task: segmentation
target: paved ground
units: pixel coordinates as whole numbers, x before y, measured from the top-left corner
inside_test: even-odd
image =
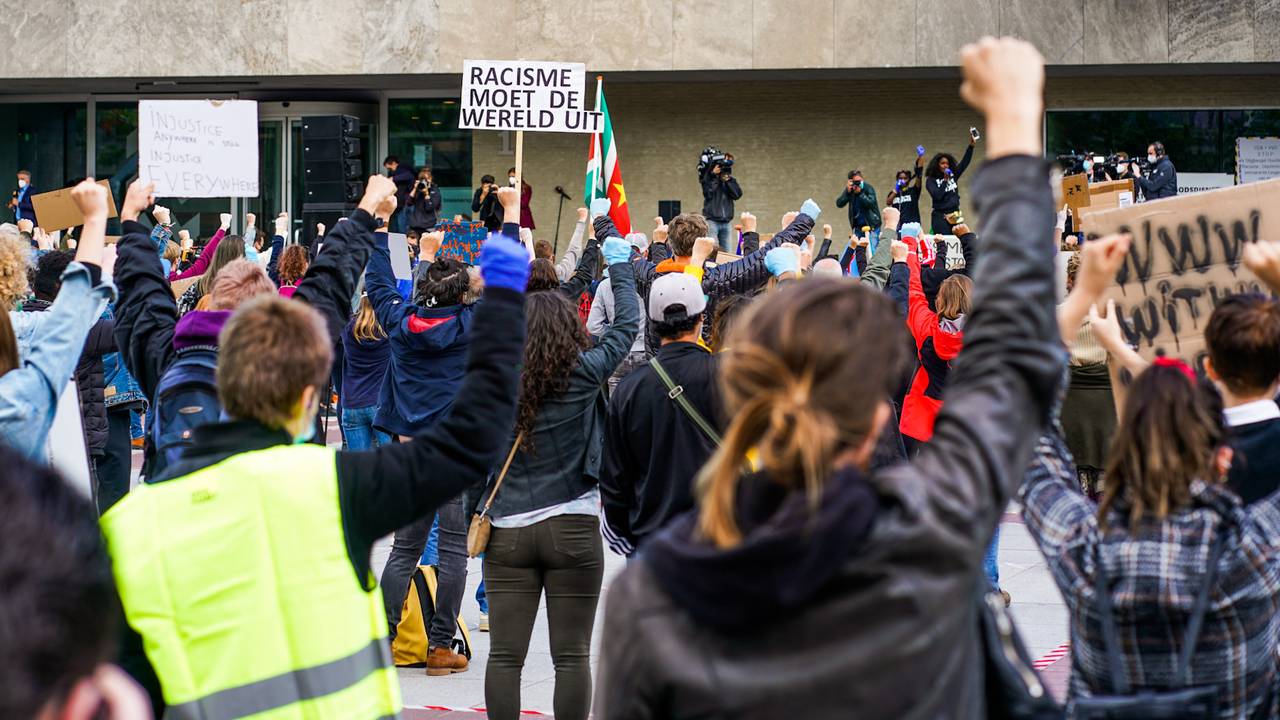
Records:
[[[1068,617],[1060,595],[1049,575],[1041,555],[1026,531],[1020,515],[1015,510],[1004,515],[999,556],[1001,584],[1013,597],[1012,614],[1033,658],[1051,658],[1062,648],[1068,637]],[[481,714],[472,709],[484,707],[484,669],[489,649],[488,634],[476,631],[479,610],[474,597],[476,587],[480,581],[480,560],[469,562],[468,587],[461,613],[472,631],[474,657],[469,671],[445,677],[427,677],[421,669],[399,669],[406,720],[440,720],[446,718],[476,718]],[[544,609],[538,616],[524,670],[521,703],[532,715],[551,714],[554,685],[554,670],[549,650]],[[1041,672],[1056,697],[1062,698],[1068,676],[1069,660],[1065,657],[1048,664]],[[611,580],[624,566],[623,559],[607,551],[603,598]],[[374,546],[373,567],[379,574],[389,552],[389,538]],[[601,613],[597,617],[592,656],[593,666],[598,655]],[[340,444],[336,427],[330,427],[330,445]],[[141,451],[134,451],[135,473],[141,466]]]

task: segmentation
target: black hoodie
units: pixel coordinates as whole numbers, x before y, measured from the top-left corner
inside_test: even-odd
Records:
[[[658,577],[661,588],[697,622],[730,632],[799,608],[822,590],[825,583],[842,570],[846,559],[866,537],[876,517],[879,501],[864,475],[855,469],[838,470],[829,478],[817,503],[811,506],[804,491],[790,491],[759,473],[746,479],[739,485],[737,518],[744,540],[732,549],[719,549],[697,536],[697,510],[682,515],[644,547],[641,557]]]

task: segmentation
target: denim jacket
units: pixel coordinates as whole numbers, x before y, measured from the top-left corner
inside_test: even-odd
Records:
[[[136,380],[130,375],[121,358],[119,352],[103,355],[105,389],[104,403],[108,410],[127,404],[141,402],[147,400]]]
[[[29,457],[36,457],[43,447],[53,421],[58,399],[73,373],[89,330],[115,295],[115,287],[107,279],[93,287],[89,268],[73,261],[63,273],[61,290],[49,310],[43,313],[10,313],[21,356],[20,366],[0,377],[0,441]]]

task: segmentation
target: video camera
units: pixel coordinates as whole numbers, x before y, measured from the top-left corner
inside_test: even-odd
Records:
[[[1119,168],[1125,166],[1136,163],[1144,175],[1149,171],[1149,165],[1145,157],[1126,158],[1117,153],[1106,155],[1086,151],[1078,153],[1073,151],[1068,153],[1057,155],[1054,159],[1062,168],[1065,175],[1085,173],[1085,161],[1092,163],[1089,172],[1095,173],[1100,172],[1111,178],[1120,177]]]
[[[734,162],[734,155],[723,152],[713,146],[709,146],[700,153],[697,169],[700,174],[707,172],[717,164],[721,166],[722,172],[726,173],[730,172]]]

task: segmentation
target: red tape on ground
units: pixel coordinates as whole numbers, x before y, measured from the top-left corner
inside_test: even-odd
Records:
[[[1050,666],[1069,654],[1070,650],[1070,643],[1064,642],[1034,662],[1033,665],[1036,670],[1042,670]]]

